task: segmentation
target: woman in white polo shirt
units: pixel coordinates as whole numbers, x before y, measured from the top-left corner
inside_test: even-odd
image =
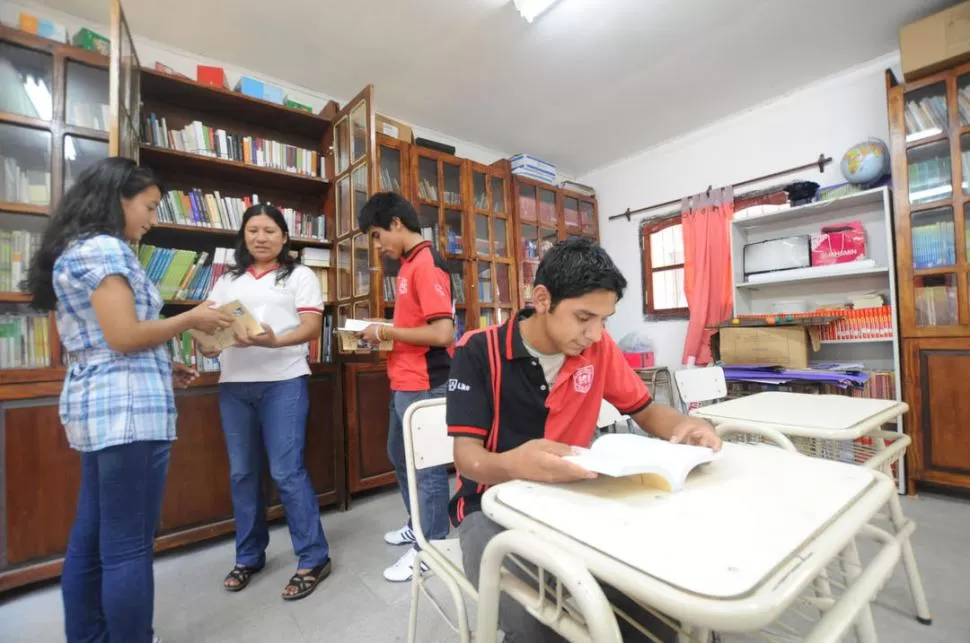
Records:
[[[263,335],[240,337],[237,345],[221,352],[220,399],[221,418],[230,462],[231,491],[236,531],[236,563],[223,582],[227,591],[241,591],[265,564],[265,550],[269,541],[262,481],[262,463],[265,454],[273,478],[280,493],[295,554],[299,557],[298,568],[283,590],[283,599],[294,600],[309,595],[330,572],[329,546],[321,524],[318,504],[304,462],[306,423],[308,408],[308,383],[307,342],[320,336],[323,304],[319,281],[310,268],[297,264],[290,254],[288,227],[278,208],[256,204],[245,211],[235,253],[235,265],[217,281],[208,297],[220,304],[236,300],[265,321]]]

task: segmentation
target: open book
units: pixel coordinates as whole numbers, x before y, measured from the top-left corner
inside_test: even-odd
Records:
[[[597,439],[589,449],[574,447],[577,453],[564,458],[588,470],[614,477],[644,475],[646,483],[671,491],[678,491],[682,489],[690,472],[700,465],[714,460],[716,455],[711,448],[691,445],[677,444],[663,440],[632,434],[606,434]]]
[[[264,334],[265,330],[255,316],[237,300],[216,307],[235,318],[233,325],[212,333],[207,333],[194,329],[188,331],[193,338],[204,351],[212,353],[221,351],[236,344],[236,332],[244,336],[249,334],[256,335]]]
[[[359,333],[366,329],[368,326],[377,325],[392,326],[392,323],[387,321],[367,320],[361,320],[350,318],[344,319],[344,325],[336,330],[343,332]]]

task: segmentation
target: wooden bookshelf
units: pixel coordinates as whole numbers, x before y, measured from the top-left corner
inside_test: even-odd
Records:
[[[903,398],[911,410],[904,417],[905,429],[912,439],[907,458],[911,493],[924,484],[970,490],[970,450],[965,439],[964,417],[970,410],[964,375],[970,368],[970,109],[970,64],[960,64],[911,83],[899,83],[891,71],[885,72],[890,126],[890,158],[892,163],[895,230],[894,235],[896,268],[899,279],[899,318],[903,364]]]
[[[257,193],[261,201],[326,218],[326,239],[292,236],[292,248],[330,248],[333,241],[334,196],[324,163],[319,163],[313,176],[147,145],[139,140],[141,118],[153,110],[179,123],[193,120],[317,152],[319,158],[326,159],[337,107],[332,103],[320,116],[138,67],[127,28],[116,22],[113,28],[114,59],[0,26],[0,58],[15,56],[16,67],[40,59],[53,106],[50,118],[6,112],[0,99],[0,144],[6,154],[12,147],[4,143],[4,134],[43,136],[47,146],[30,148],[34,165],[50,174],[48,204],[10,201],[0,196],[0,221],[42,232],[48,215],[80,168],[64,157],[75,155],[91,160],[114,153],[135,158],[153,169],[168,189],[202,191],[239,199]],[[74,512],[80,463],[66,442],[57,406],[65,371],[51,313],[50,367],[0,369],[0,438],[4,447],[0,470],[6,499],[0,520],[7,530],[0,540],[0,591],[57,576]],[[156,550],[166,550],[233,532],[227,460],[219,415],[218,372],[204,372],[188,390],[175,392],[179,416]],[[309,382],[311,405],[307,428],[307,465],[320,506],[346,506],[346,485],[341,364],[312,362]],[[143,240],[145,244],[200,252],[235,246],[237,230],[160,222]],[[0,291],[0,307],[29,310],[30,294]],[[169,299],[162,314],[175,314],[200,303],[194,299]],[[112,101],[109,87],[138,87],[128,101]],[[278,495],[270,492],[270,516],[282,516]],[[96,99],[104,108],[89,104],[72,107],[72,92],[89,101]],[[113,0],[112,18],[123,21],[121,6]],[[96,80],[87,87],[77,86],[80,78]],[[334,293],[332,269],[328,292]]]

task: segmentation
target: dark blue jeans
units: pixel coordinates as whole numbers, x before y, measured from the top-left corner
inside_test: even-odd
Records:
[[[283,381],[226,383],[220,384],[220,411],[230,464],[230,482],[236,533],[236,563],[260,569],[265,563],[265,550],[269,542],[264,487],[262,478],[264,452],[269,464],[270,473],[280,493],[294,552],[299,557],[299,569],[310,569],[325,562],[329,556],[329,546],[322,527],[319,508],[305,464],[305,443],[308,408],[308,378],[304,376]]]
[[[153,635],[152,625],[154,596],[153,563],[153,537],[158,523],[172,443],[165,441],[141,441],[81,454],[81,480],[78,504],[62,572],[61,585],[65,615],[65,632],[68,643],[150,643]]]
[[[427,540],[445,539],[449,531],[448,505],[449,501],[449,484],[446,466],[438,466],[417,471],[417,483],[424,535]],[[403,417],[408,407],[414,402],[446,396],[446,385],[442,385],[434,389],[422,391],[392,391],[387,450],[389,458],[394,467],[406,510],[409,516],[408,526],[413,527],[410,517],[410,508],[403,431]]]

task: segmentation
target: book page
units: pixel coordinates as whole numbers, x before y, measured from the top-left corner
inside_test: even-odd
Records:
[[[697,466],[715,459],[716,454],[708,447],[672,443],[668,441],[632,434],[607,434],[596,440],[590,449],[577,449],[578,453],[564,458],[591,471],[614,477],[637,475],[646,475],[666,481],[666,487],[675,490],[681,487],[689,472]]]
[[[344,321],[344,325],[336,330],[358,333],[361,332],[369,326],[374,325],[392,326],[392,322],[383,321],[361,320],[348,318]]]

